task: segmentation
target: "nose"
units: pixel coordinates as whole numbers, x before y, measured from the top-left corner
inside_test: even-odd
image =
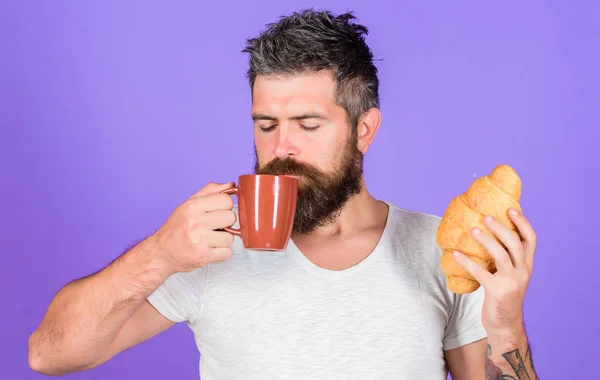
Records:
[[[296,156],[299,154],[299,150],[296,145],[292,143],[289,133],[283,129],[285,128],[280,128],[278,134],[277,141],[273,151],[274,156],[280,159],[283,159]]]

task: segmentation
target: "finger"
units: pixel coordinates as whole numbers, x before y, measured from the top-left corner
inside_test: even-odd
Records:
[[[518,234],[507,227],[500,221],[488,215],[484,217],[483,221],[488,228],[500,241],[506,248],[505,253],[508,249],[508,254],[511,259],[515,267],[519,268],[525,265],[525,257],[523,245]]]
[[[475,240],[479,242],[493,258],[498,272],[506,273],[514,269],[513,262],[509,254],[499,242],[495,238],[478,228],[472,228],[471,233]]]
[[[212,194],[216,194],[222,192],[222,191],[235,186],[236,185],[232,182],[222,183],[216,183],[212,182],[214,183],[209,183],[189,198],[193,198],[200,197]]]
[[[532,226],[524,215],[521,214],[516,210],[512,208],[509,212],[509,216],[516,225],[523,240],[523,248],[526,262],[529,268],[533,267],[533,262],[536,248],[537,244],[537,236]]]
[[[230,248],[234,241],[234,237],[231,233],[223,231],[210,231],[206,236],[205,242],[208,247],[213,248]]]
[[[232,210],[233,206],[233,199],[231,195],[220,193],[212,194],[189,200],[193,205],[194,213],[197,214],[223,210]]]
[[[232,256],[232,250],[229,246],[224,248],[215,248],[210,250],[209,253],[209,261],[212,262],[219,262],[229,260]]]
[[[197,229],[199,230],[192,231],[189,237],[192,244],[196,245],[201,251],[205,251],[207,247],[208,248],[224,248],[229,247],[233,244],[234,238],[233,234],[223,231],[214,231],[203,229]]]
[[[473,261],[467,256],[458,251],[453,252],[453,256],[458,263],[478,282],[485,288],[490,287],[494,279],[494,275],[489,272],[479,265]]]
[[[198,219],[194,226],[194,227],[203,228],[214,230],[233,226],[237,220],[236,215],[232,210],[226,209],[228,210],[216,210],[214,211],[201,213],[198,217]]]

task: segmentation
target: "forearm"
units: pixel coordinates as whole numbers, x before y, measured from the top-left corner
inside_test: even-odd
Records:
[[[538,380],[533,363],[531,351],[524,327],[520,326],[512,331],[493,334],[488,334],[488,345],[486,365],[486,379],[501,380],[511,379],[524,380]]]
[[[170,274],[163,264],[154,256],[152,240],[145,240],[121,256],[100,272],[85,278],[72,282],[59,291],[52,301],[39,327],[30,337],[30,360],[32,367],[43,368],[45,372],[60,374],[66,371],[70,372],[83,368],[96,360],[105,353],[122,326],[131,315],[145,300]]]

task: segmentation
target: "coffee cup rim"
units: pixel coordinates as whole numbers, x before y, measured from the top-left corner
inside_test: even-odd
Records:
[[[241,178],[254,177],[261,177],[280,178],[286,178],[298,181],[298,177],[294,175],[280,174],[242,174],[244,175],[240,175],[240,180]]]

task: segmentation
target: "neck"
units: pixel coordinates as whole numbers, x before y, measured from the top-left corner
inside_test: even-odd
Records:
[[[387,218],[388,207],[385,203],[376,199],[371,195],[363,183],[361,192],[349,199],[343,207],[336,219],[325,226],[319,227],[313,231],[307,234],[300,234],[294,233],[291,238],[298,239],[304,239],[314,237],[331,239],[332,238],[341,238],[367,229],[375,224],[381,223],[381,220]]]

